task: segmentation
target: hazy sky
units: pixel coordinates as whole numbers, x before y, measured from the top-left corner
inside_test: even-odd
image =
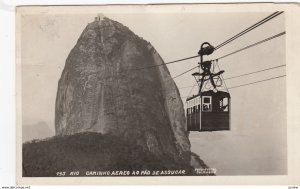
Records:
[[[55,98],[57,87],[57,83],[63,69],[66,58],[76,42],[79,36],[88,23],[93,21],[94,15],[49,15],[46,14],[42,15],[36,15],[24,16],[22,20],[22,35],[23,97],[24,106],[27,110],[23,112],[23,123],[34,123],[40,121],[46,121],[49,125],[53,125],[54,107]],[[166,62],[195,55],[199,49],[201,42],[208,41],[215,46],[254,23],[270,14],[268,11],[267,13],[212,13],[198,14],[194,13],[178,14],[125,14],[127,16],[115,14],[105,14],[110,18],[118,21],[129,27],[132,31],[147,40],[151,42]],[[225,70],[224,77],[234,76],[240,74],[282,64],[285,64],[284,47],[284,37],[279,38],[220,61],[221,68]],[[278,33],[284,30],[283,14],[268,23],[215,52],[210,58],[215,58],[249,44]],[[174,76],[196,65],[198,59],[194,59],[174,64],[168,66],[171,73]],[[194,79],[190,74],[187,74],[175,80],[179,87],[189,86],[194,84]],[[241,84],[248,81],[249,77],[244,81],[239,79],[228,81],[228,86],[233,86],[236,84]],[[182,96],[186,96],[191,88],[181,90]],[[270,72],[256,75],[261,79]],[[271,71],[275,77],[280,69]]]
[[[281,78],[261,83],[230,90],[232,101],[231,127],[233,131],[227,132],[203,133],[192,133],[190,137],[192,145],[192,150],[197,152],[210,166],[217,166],[221,174],[241,174],[241,170],[248,174],[257,174],[284,173],[286,169],[286,141],[285,78]],[[23,124],[33,124],[44,120],[54,131],[54,115],[57,84],[64,66],[67,56],[76,43],[79,36],[88,23],[93,21],[95,14],[84,14],[39,14],[23,15],[21,27],[22,31],[21,42],[22,70],[22,90]],[[134,13],[105,14],[106,16],[127,26],[135,33],[146,40],[152,43],[165,62],[196,55],[202,42],[207,41],[216,46],[246,28],[267,16],[273,12],[257,12],[253,13],[237,12],[220,13],[216,12],[208,13],[195,12],[189,13],[184,11],[180,13],[166,13],[152,14],[148,11],[144,14]],[[225,70],[224,78],[285,64],[285,37],[283,36],[222,60],[219,63],[220,67]],[[269,22],[245,35],[237,40],[216,51],[208,59],[213,59],[265,38],[281,32],[285,30],[284,19],[284,13]],[[247,77],[226,81],[228,87],[255,81],[285,74],[285,68],[279,68]],[[171,75],[174,76],[197,65],[198,59],[193,59],[179,63],[168,65]],[[192,72],[174,80],[179,88],[194,85],[194,78],[190,75]],[[181,96],[185,97],[189,93],[190,88],[180,89]]]

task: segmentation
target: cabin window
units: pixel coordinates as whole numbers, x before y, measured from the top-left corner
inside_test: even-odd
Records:
[[[209,97],[204,97],[204,101],[203,99],[204,103],[210,103],[211,98]]]
[[[220,100],[220,109],[221,111],[228,112],[228,98],[224,98]]]
[[[202,107],[202,111],[206,112],[211,111],[212,111],[211,98],[211,96],[203,96],[202,99],[203,102]]]

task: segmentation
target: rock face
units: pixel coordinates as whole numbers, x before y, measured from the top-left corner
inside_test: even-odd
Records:
[[[138,69],[165,63],[149,42],[142,39],[120,23],[104,17],[88,24],[68,56],[63,72],[59,81],[56,101],[55,124],[56,135],[70,135],[83,132],[96,132],[104,134],[110,134],[131,141],[159,157],[167,155],[175,158],[179,162],[190,162],[190,145],[185,127],[185,119],[183,106],[178,89],[165,65],[148,69]]]

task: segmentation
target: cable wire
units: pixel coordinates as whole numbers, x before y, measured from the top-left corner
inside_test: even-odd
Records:
[[[247,46],[243,48],[230,53],[216,59],[210,61],[216,61],[227,57],[240,52],[253,47],[255,46],[263,43],[276,38],[278,37],[286,34],[286,32],[282,32],[280,33],[265,39],[257,42],[253,44]],[[174,79],[181,76],[198,67],[198,66],[194,67],[193,68],[186,71],[172,78],[173,79]]]
[[[258,45],[266,42],[281,36],[286,34],[286,32],[285,31],[270,37],[257,42],[242,48],[233,52],[227,54],[216,59],[210,61],[212,61],[219,60],[235,54],[243,51]],[[187,58],[174,61],[166,63],[164,64],[169,64],[184,60],[190,59],[192,58],[199,57],[199,55],[197,56],[189,57]],[[146,69],[155,67],[165,65],[163,64],[157,64],[159,65],[155,65],[147,67],[140,68],[134,69],[137,70]],[[179,75],[174,77],[173,79],[178,77],[192,70],[193,69],[187,71],[182,74]],[[199,66],[197,66],[193,68],[194,69]]]
[[[193,87],[195,85],[189,85],[191,86],[186,86],[178,88],[178,89],[182,89],[189,88]]]
[[[261,80],[254,82],[244,84],[231,87],[227,88],[230,89],[239,88],[240,87],[254,84],[263,82],[275,79],[287,76],[285,75],[281,75],[276,77],[275,77],[262,80]]]
[[[281,75],[279,76],[270,78],[262,80],[261,80],[254,82],[244,84],[231,87],[227,88],[229,89],[232,89],[241,87],[250,85],[259,83],[267,81],[276,79],[284,77],[286,77],[286,75]],[[183,96],[185,97],[180,97],[183,99],[189,97],[187,96]]]
[[[146,67],[138,68],[134,68],[130,70],[137,70],[148,69],[153,68],[164,65],[176,63],[184,60],[192,59],[200,56],[198,55],[190,57],[177,60],[165,63],[154,65]]]
[[[239,33],[227,40],[219,45],[215,47],[215,51],[216,50],[224,46],[238,38],[247,33],[258,27],[274,18],[283,13],[283,11],[279,12],[277,11],[267,17],[258,22],[251,26]]]
[[[191,96],[190,95],[194,87],[196,86],[197,82],[198,81],[196,81],[192,88],[189,92],[187,96]]]
[[[177,78],[185,74],[186,73],[187,73],[193,70],[199,66],[196,66],[178,75],[175,75],[177,76],[170,78],[173,79]]]
[[[219,60],[227,57],[237,53],[245,50],[255,46],[263,43],[273,39],[281,36],[286,34],[286,32],[282,32],[280,33],[265,39],[257,42],[253,44],[249,45],[245,47],[230,53],[216,59],[214,60]]]
[[[225,87],[227,92],[229,93],[225,80],[223,77],[222,73],[221,75],[220,75],[222,79],[224,82]],[[220,72],[221,70],[218,64],[218,60],[216,60],[216,64],[219,70]]]
[[[281,67],[287,66],[285,65],[280,65],[278,66],[272,67],[261,70],[256,71],[243,74],[227,78],[223,79],[226,80],[228,80],[241,77],[243,76],[252,75],[253,74],[262,72],[274,69]]]
[[[265,18],[255,24],[251,26],[227,40],[219,45],[215,47],[215,51],[216,50],[229,43],[241,36],[245,34],[259,26],[265,23],[279,15],[283,13],[283,11],[279,12],[277,11]],[[180,59],[173,61],[172,61],[165,63],[160,64],[151,66],[139,68],[134,68],[131,70],[138,70],[154,68],[159,66],[176,63],[182,61],[199,57],[201,55],[197,55],[195,56],[188,57],[186,58]]]
[[[282,67],[287,66],[285,65],[278,65],[280,66],[271,67],[264,69],[252,72],[250,72],[243,74],[239,75],[226,78],[223,78],[223,80],[228,80],[241,77],[250,75],[266,71]],[[185,86],[183,87],[177,88],[180,89],[190,88],[194,86]]]

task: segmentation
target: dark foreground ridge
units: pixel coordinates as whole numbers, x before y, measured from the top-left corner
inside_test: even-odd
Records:
[[[145,151],[139,146],[127,140],[107,134],[86,132],[72,135],[60,136],[56,136],[45,140],[28,142],[23,144],[23,176],[28,177],[71,176],[70,172],[77,172],[80,174],[72,176],[103,176],[101,174],[110,172],[110,174],[114,171],[126,175],[115,175],[118,176],[133,176],[131,171],[140,171],[139,175],[133,175],[136,176],[152,176],[153,171],[165,171],[166,175],[159,175],[162,176],[172,176],[171,173],[175,176],[175,170],[184,170],[184,174],[177,174],[180,175],[194,175],[194,170],[191,165],[177,162],[170,156],[166,154],[162,157],[158,157],[149,151]],[[142,171],[146,171],[150,172],[150,175],[140,175]],[[63,171],[66,175],[60,175]],[[93,175],[96,171],[98,175]],[[103,175],[106,176],[112,176],[112,175]],[[204,163],[203,166],[207,167]]]

